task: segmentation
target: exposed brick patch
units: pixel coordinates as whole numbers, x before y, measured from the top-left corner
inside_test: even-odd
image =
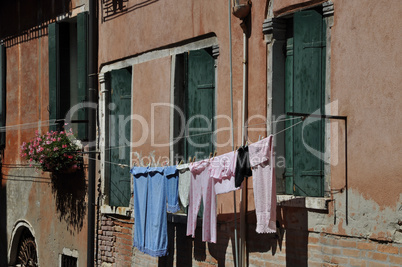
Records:
[[[98,258],[98,265],[104,264],[113,263],[117,266],[130,266],[132,257],[132,240],[131,229],[133,226],[133,221],[124,217],[118,218],[112,218],[108,216],[104,215],[101,218],[100,226],[97,232],[98,234],[98,255],[101,255]],[[121,234],[121,229],[125,228],[129,230],[126,231],[131,234]]]
[[[390,243],[386,244],[364,239],[342,236],[338,236],[322,233],[311,233],[306,230],[285,230],[281,236],[275,235],[261,235],[255,233],[255,225],[250,224],[247,229],[248,261],[249,266],[398,266],[402,266],[401,245]],[[196,238],[186,237],[186,223],[168,223],[169,247],[168,245],[169,255],[161,258],[152,257],[133,248],[133,221],[122,218],[115,219],[107,216],[102,216],[97,233],[98,239],[98,264],[111,264],[111,266],[235,266],[233,222],[218,224],[218,239],[216,244],[204,243],[201,239],[202,234],[200,223],[196,231]]]

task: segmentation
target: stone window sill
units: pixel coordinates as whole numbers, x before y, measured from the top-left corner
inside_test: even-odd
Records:
[[[133,211],[132,208],[128,207],[118,207],[106,205],[102,205],[100,208],[100,212],[103,214],[112,214],[124,216],[131,217],[132,211]]]
[[[277,195],[277,206],[293,207],[297,207],[316,210],[323,210],[327,211],[328,209],[328,202],[332,200],[330,198],[320,197],[306,197],[302,196],[286,195]]]

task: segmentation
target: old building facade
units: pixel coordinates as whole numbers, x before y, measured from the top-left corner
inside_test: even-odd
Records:
[[[61,130],[67,111],[73,106],[85,100],[87,88],[87,24],[89,7],[87,1],[12,1],[1,3],[0,12],[1,68],[2,114],[1,179],[0,224],[1,228],[0,239],[0,266],[85,266],[87,259],[87,162],[85,161],[84,170],[73,174],[58,174],[33,168],[32,163],[21,157],[21,145],[35,138],[36,132],[41,135],[45,134],[49,131]],[[73,131],[85,141],[86,124],[73,124]],[[86,119],[83,117],[74,117],[74,119]]]
[[[88,45],[90,8],[88,1],[37,1],[33,3],[21,0],[2,5],[0,12],[1,53],[0,70],[2,148],[0,207],[0,266],[16,265],[24,242],[34,247],[38,266],[84,266],[90,261],[99,266],[402,266],[402,212],[401,125],[398,115],[402,109],[401,78],[402,52],[399,26],[402,5],[399,1],[349,0],[261,0],[257,1],[207,0],[110,0],[96,1],[98,46]],[[174,165],[181,161],[197,160],[233,151],[247,142],[252,143],[273,134],[275,146],[277,209],[277,234],[257,234],[253,178],[246,179],[241,190],[217,196],[217,243],[202,243],[200,217],[194,239],[186,235],[187,220],[186,209],[168,216],[168,256],[152,257],[133,247],[134,229],[133,178],[129,171],[134,165],[153,166]],[[84,172],[57,183],[51,174],[36,172],[19,154],[21,143],[35,136],[35,129],[44,134],[62,119],[70,108],[88,102],[91,90],[97,93],[96,103],[87,106],[97,112],[95,142],[87,147],[89,154],[84,154]],[[73,129],[81,140],[87,140],[92,119],[86,112],[78,114]],[[90,52],[97,51],[97,71],[93,73],[88,70]],[[98,79],[98,90],[90,86],[89,77]],[[96,198],[91,197],[96,184]],[[90,207],[97,207],[93,215]]]
[[[115,6],[104,4],[100,11],[99,33],[100,131],[102,201],[99,209],[101,221],[98,231],[98,262],[106,265],[234,265],[236,261],[252,266],[320,266],[326,264],[330,266],[392,266],[401,264],[401,176],[398,162],[401,157],[395,112],[401,107],[399,61],[398,30],[393,26],[402,7],[399,2],[361,1],[276,0],[272,1],[252,1],[250,14],[241,21],[232,12],[229,1],[127,1]],[[231,151],[242,144],[242,114],[248,119],[248,141],[255,142],[262,136],[275,134],[278,230],[276,235],[255,233],[255,214],[252,177],[244,184],[243,191],[218,196],[218,240],[216,244],[201,242],[201,228],[194,239],[186,237],[186,214],[168,216],[169,256],[154,259],[132,247],[134,220],[131,195],[128,185],[132,182],[130,175],[116,164],[141,164],[159,166],[168,159],[171,164],[177,164],[177,156],[202,158],[215,150],[220,154]],[[177,118],[181,110],[185,125],[193,114],[201,114],[213,122],[208,128],[212,132],[211,145],[203,149],[193,149],[188,143],[194,132],[186,132],[180,140],[180,123]],[[110,121],[113,116],[116,90],[124,90],[125,100],[119,100],[117,105],[133,116],[126,124],[125,135],[130,143],[115,143]],[[195,72],[202,73],[201,65],[205,62],[212,68],[208,84],[212,84],[192,103],[191,96],[192,62],[198,62]],[[302,113],[333,116],[302,120],[293,113]],[[373,16],[381,16],[381,27],[368,22]],[[379,49],[385,39],[389,49]],[[233,142],[230,122],[233,118]],[[117,160],[117,153],[127,153]],[[125,85],[116,83],[123,80]]]

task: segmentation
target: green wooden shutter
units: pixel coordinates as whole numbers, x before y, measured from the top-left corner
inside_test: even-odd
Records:
[[[5,47],[2,45],[0,45],[0,127],[4,127],[6,124],[6,56]],[[4,148],[5,146],[5,136],[6,132],[2,130],[1,132],[0,130],[0,148]]]
[[[78,77],[77,94],[78,96],[77,103],[84,103],[87,99],[87,79],[88,75],[87,70],[87,61],[88,50],[87,46],[88,30],[88,13],[84,12],[77,15],[77,63]],[[77,137],[80,139],[87,139],[87,123],[80,123],[78,129]],[[84,109],[80,109],[78,112],[78,120],[87,120],[87,111]]]
[[[57,119],[65,119],[66,115],[70,108],[70,86],[71,82],[70,75],[71,77],[70,68],[71,57],[70,50],[70,27],[70,23],[66,22],[58,23],[58,52],[58,76],[57,101],[57,109],[56,113],[57,115]],[[61,130],[64,124],[61,120],[57,129]]]
[[[130,165],[130,148],[125,140],[130,141],[131,127],[131,123],[127,122],[124,128],[122,128],[124,119],[131,115],[131,85],[132,78],[131,69],[127,69],[113,70],[111,73],[111,79],[110,102],[115,105],[115,109],[110,109],[109,126],[109,160],[114,163]],[[123,169],[115,164],[110,164],[109,171],[110,188],[109,201],[109,205],[114,206],[129,206],[131,194],[130,174],[127,168]]]
[[[211,127],[210,130],[193,130],[187,133],[190,135],[201,134],[206,132],[210,132],[214,130],[214,113],[215,106],[214,102],[215,88],[215,78],[214,59],[210,53],[204,49],[188,52],[187,71],[187,81],[186,112],[189,128],[207,128],[210,122]],[[214,149],[213,142],[213,134],[211,133],[200,135],[187,138],[185,158],[197,156],[197,159],[207,158]]]
[[[311,113],[323,108],[323,92],[324,94],[323,81],[323,60],[325,43],[322,19],[322,15],[315,10],[308,10],[295,13],[294,18],[294,64],[293,75],[294,89],[293,93],[294,107],[294,112]],[[294,194],[304,196],[323,196],[323,161],[307,151],[303,143],[303,139],[311,147],[319,151],[323,151],[323,134],[324,126],[323,121],[320,120],[305,126],[303,132],[301,124],[293,128],[293,132],[294,180]]]
[[[287,39],[286,49],[285,72],[285,112],[293,112],[293,60],[294,62],[293,53],[293,36]],[[285,131],[285,157],[286,161],[285,178],[286,185],[285,190],[286,194],[293,194],[294,177],[293,168],[293,146],[294,142],[293,135],[293,129]],[[295,122],[291,121],[285,121],[285,127],[288,128]]]
[[[53,23],[48,25],[48,41],[49,75],[49,105],[48,109],[49,113],[49,120],[57,120],[57,105],[58,93],[57,93],[59,81],[58,72],[58,53],[59,55],[58,46],[59,41],[58,34],[59,36],[58,29],[58,23]],[[55,126],[50,126],[49,129],[51,130],[55,130],[58,128]]]

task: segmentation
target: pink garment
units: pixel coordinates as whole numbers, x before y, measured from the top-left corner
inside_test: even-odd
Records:
[[[210,176],[213,180],[216,194],[221,194],[230,192],[239,189],[235,187],[235,173],[237,158],[237,151],[233,151],[235,152],[231,152],[215,157],[210,160],[210,167],[209,165],[210,172]]]
[[[254,196],[256,211],[257,221],[256,233],[276,233],[276,192],[275,165],[273,153],[273,143],[272,141],[273,137],[271,134],[270,136],[262,140],[252,144],[249,147],[250,164],[252,168]]]
[[[209,168],[210,163],[209,160],[202,160],[194,163],[190,165],[190,170],[192,174],[190,184],[189,201],[187,227],[187,235],[195,236],[195,232],[197,220],[197,215],[199,210],[202,196],[204,206],[202,232],[202,240],[205,242],[216,243],[216,228],[217,224],[216,219],[216,201],[215,190],[213,184],[213,179],[210,179],[209,172]]]

